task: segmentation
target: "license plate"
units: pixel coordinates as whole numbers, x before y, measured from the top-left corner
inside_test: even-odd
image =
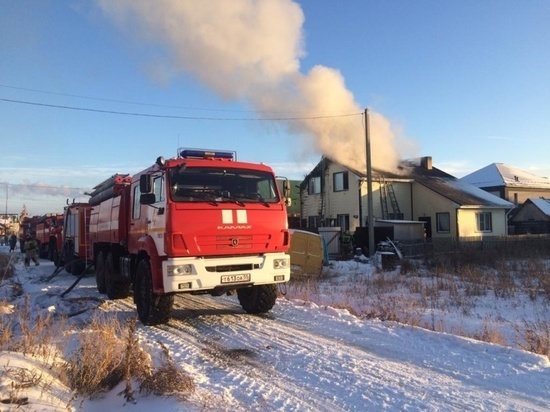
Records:
[[[245,282],[250,281],[250,274],[238,274],[234,275],[222,275],[221,278],[221,283],[230,283]]]

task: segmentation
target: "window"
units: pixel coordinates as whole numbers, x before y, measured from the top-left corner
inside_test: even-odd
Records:
[[[308,190],[308,194],[320,194],[321,192],[321,178],[322,177],[319,176],[315,177],[311,177],[309,181]]]
[[[348,190],[348,172],[347,171],[343,172],[333,173],[333,187],[334,192],[343,191]]]
[[[349,215],[347,214],[341,214],[337,215],[337,225],[342,228],[343,231],[351,229],[350,228],[350,222]]]
[[[450,214],[448,213],[438,213],[436,214],[437,222],[437,232],[442,233],[449,233],[450,231]]]
[[[134,194],[133,202],[132,219],[139,219],[140,217],[141,206],[140,202],[140,198],[141,194],[139,185],[136,185],[133,190],[133,196]]]
[[[164,201],[164,189],[163,191],[164,181],[163,176],[158,176],[154,178],[153,187],[153,188],[155,195],[155,202],[159,202]]]
[[[308,219],[308,228],[315,228],[319,227],[319,224],[320,220],[319,216],[309,216]]]
[[[259,203],[266,204],[280,202],[277,187],[277,183],[273,175],[269,172],[235,168],[231,168],[224,165],[218,167],[171,167],[168,172],[166,185],[169,190],[171,199],[176,202],[207,202],[216,207],[218,202],[237,203]]]
[[[491,232],[492,230],[492,217],[490,212],[481,212],[483,213],[478,213],[476,214],[477,222],[477,230],[481,232]]]

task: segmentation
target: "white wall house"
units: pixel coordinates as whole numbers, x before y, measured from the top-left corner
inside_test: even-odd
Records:
[[[427,238],[455,238],[497,236],[507,234],[507,214],[515,205],[454,177],[432,166],[431,157],[424,157],[418,160],[402,162],[398,170],[391,172],[373,170],[372,188],[373,214],[376,226],[391,220],[424,222]],[[367,225],[369,213],[367,183],[365,176],[334,162],[327,158],[323,158],[301,183],[300,189],[302,225],[309,228],[335,226],[353,231],[358,227]]]
[[[518,206],[524,203],[528,198],[539,198],[541,197],[550,198],[550,179],[538,176],[526,171],[501,163],[494,163],[485,167],[463,177],[461,180],[471,184],[510,202]]]

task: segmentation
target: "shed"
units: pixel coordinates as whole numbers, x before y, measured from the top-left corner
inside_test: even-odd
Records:
[[[424,223],[426,223],[422,221],[400,220],[376,220],[374,227],[393,227],[393,239],[401,241],[411,241],[424,240]]]

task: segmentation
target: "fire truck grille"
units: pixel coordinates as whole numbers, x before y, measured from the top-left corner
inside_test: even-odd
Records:
[[[228,265],[210,266],[206,266],[206,270],[209,272],[216,272],[218,273],[223,272],[244,271],[249,271],[254,269],[254,265],[252,264],[236,264],[232,265]]]
[[[270,235],[260,234],[254,235],[244,235],[230,236],[226,235],[220,236],[201,236],[196,239],[196,243],[202,252],[208,253],[217,252],[230,252],[239,253],[238,250],[245,251],[248,253],[254,253],[254,251],[265,251],[269,246],[273,239]]]

